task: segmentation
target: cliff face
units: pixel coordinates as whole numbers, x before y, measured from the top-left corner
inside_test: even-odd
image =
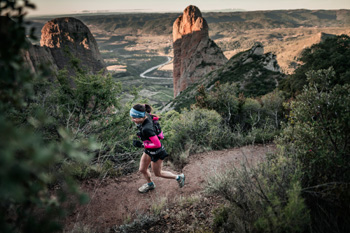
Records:
[[[173,77],[174,87],[174,96],[176,97],[179,93],[187,88],[189,84],[195,83],[202,77],[209,72],[218,68],[227,62],[226,58],[219,47],[209,38],[208,31],[208,24],[197,7],[190,5],[184,10],[183,14],[177,18],[173,25],[173,37],[174,59]]]
[[[81,60],[81,63],[89,72],[96,73],[102,69],[105,69],[105,64],[98,49],[96,41],[87,26],[77,19],[69,17],[65,18],[56,18],[46,23],[42,29],[42,32],[40,44],[45,50],[49,50],[58,69],[66,68],[71,72],[69,65],[70,56],[66,53],[68,51],[77,58]]]
[[[29,44],[29,48],[24,54],[24,58],[26,62],[34,73],[35,73],[37,68],[41,65],[42,65],[49,69],[53,71],[58,71],[58,68],[55,60],[51,53],[51,51],[49,48],[43,47],[36,45]]]

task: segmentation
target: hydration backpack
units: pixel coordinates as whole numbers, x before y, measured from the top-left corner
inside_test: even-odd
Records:
[[[153,123],[153,127],[155,132],[159,139],[164,139],[164,137],[163,133],[161,129],[161,127],[159,123],[160,118],[154,115],[149,114],[151,119]]]

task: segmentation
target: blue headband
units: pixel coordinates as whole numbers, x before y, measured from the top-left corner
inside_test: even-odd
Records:
[[[133,108],[131,108],[130,112],[130,116],[134,118],[141,118],[145,117],[145,112],[143,112],[136,110]]]

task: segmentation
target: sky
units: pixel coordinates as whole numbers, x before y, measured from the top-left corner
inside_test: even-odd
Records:
[[[190,1],[186,0],[96,0],[29,0],[36,5],[36,10],[32,11],[29,11],[30,15],[44,15],[67,14],[80,13],[86,11],[131,12],[181,12],[189,5],[195,5],[202,11],[213,11],[227,9],[236,9],[248,11],[265,10],[296,9],[350,9],[350,0],[194,0]]]

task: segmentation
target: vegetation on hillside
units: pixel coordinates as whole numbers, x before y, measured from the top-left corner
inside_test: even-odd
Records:
[[[307,83],[296,99],[285,104],[285,108],[288,112],[288,122],[282,124],[282,131],[275,141],[277,145],[277,152],[268,156],[266,161],[255,167],[248,167],[245,163],[242,169],[233,168],[233,170],[219,175],[210,180],[207,190],[225,197],[231,204],[217,210],[214,225],[217,231],[258,232],[346,232],[350,230],[348,225],[350,213],[349,202],[350,185],[349,178],[350,165],[349,158],[350,149],[349,145],[350,89],[349,84],[338,83],[339,79],[330,63],[330,68],[316,71],[310,70],[306,73]],[[313,60],[305,62],[305,67],[310,67]],[[349,52],[349,47],[343,47],[344,53]],[[345,74],[344,78],[348,80],[349,76]],[[341,39],[339,47],[344,43]],[[318,45],[318,49],[326,46]],[[320,50],[326,53],[330,51]]]
[[[244,31],[255,29],[289,28],[308,27],[313,26],[322,27],[341,27],[350,25],[349,10],[310,10],[303,9],[299,10],[276,11],[230,12],[201,12],[208,23],[209,27],[215,35],[221,32],[230,33],[237,29]],[[176,13],[160,13],[116,14],[84,15],[77,17],[88,24],[93,24],[109,32],[115,32],[127,34],[142,34],[155,35],[166,34],[171,35],[174,21],[180,16],[182,12]]]
[[[18,117],[29,107],[36,97],[32,82],[34,78],[30,71],[23,63],[23,49],[28,48],[23,23],[24,9],[35,7],[27,1],[2,1],[1,5],[0,52],[0,91],[1,95],[0,104],[0,148],[1,152],[0,163],[0,232],[56,232],[62,230],[60,219],[69,210],[61,208],[67,201],[67,194],[72,202],[79,200],[83,202],[88,199],[78,190],[73,178],[67,174],[55,172],[65,160],[85,162],[89,159],[89,151],[96,149],[94,144],[87,140],[73,141],[71,136],[64,127],[59,127],[56,132],[58,136],[56,141],[46,140],[40,129],[51,121],[45,114],[45,109],[39,109],[22,121],[18,121]],[[51,192],[51,188],[59,184],[57,192]]]
[[[230,204],[216,210],[213,230],[228,232],[349,232],[350,167],[349,154],[350,89],[348,71],[349,37],[341,36],[308,49],[302,58],[305,63],[299,72],[306,73],[307,84],[296,98],[285,103],[283,109],[284,94],[291,95],[290,88],[284,93],[273,88],[265,90],[256,96],[242,95],[236,83],[214,82],[210,91],[203,86],[191,87],[197,94],[194,105],[180,111],[171,111],[162,115],[161,123],[165,136],[164,144],[172,155],[170,161],[177,167],[185,166],[191,153],[208,150],[225,148],[270,141],[276,136],[277,152],[268,156],[266,161],[254,167],[243,166],[242,170],[236,168],[209,179],[208,190],[226,198]],[[76,70],[76,75],[69,78],[65,69],[59,72],[54,81],[48,81],[44,71],[36,75],[27,68],[23,60],[23,51],[28,48],[23,22],[24,9],[35,7],[27,1],[5,1],[0,13],[5,14],[4,10],[8,10],[10,18],[2,18],[0,32],[0,140],[0,232],[53,232],[62,231],[62,219],[74,207],[74,203],[87,201],[87,197],[79,191],[76,181],[95,177],[116,176],[135,171],[140,152],[131,145],[135,132],[128,115],[129,110],[133,103],[139,101],[137,92],[133,91],[129,102],[120,105],[121,85],[108,75],[89,75],[80,69],[79,61],[72,59],[72,65]],[[315,19],[322,17],[326,19],[332,16],[316,11]],[[256,85],[250,90],[256,92]]]
[[[281,82],[280,88],[288,93],[292,93],[292,95],[300,93],[303,87],[303,86],[307,84],[307,80],[306,75],[308,71],[313,70],[328,69],[329,67],[333,67],[335,74],[335,78],[330,80],[332,86],[339,84],[341,85],[346,84],[350,84],[350,70],[347,68],[350,67],[350,49],[349,51],[350,43],[350,37],[346,35],[341,35],[328,38],[323,42],[312,46],[304,50],[300,59],[302,65],[298,67],[292,75]]]
[[[176,110],[180,112],[182,108],[189,108],[195,101],[196,96],[203,95],[210,90],[214,90],[217,89],[216,83],[226,84],[233,84],[236,86],[233,91],[236,95],[240,94],[251,98],[260,97],[273,91],[283,79],[285,75],[278,71],[273,71],[267,68],[267,63],[273,63],[273,66],[277,69],[278,65],[276,60],[271,60],[275,57],[272,54],[268,53],[261,55],[254,54],[254,50],[256,49],[256,45],[251,48],[251,49],[235,55],[222,67],[215,70],[207,74],[196,83],[191,84],[188,88],[183,91],[173,100],[169,102],[169,105]]]
[[[76,180],[109,175],[120,175],[134,170],[134,165],[125,165],[130,163],[130,158],[136,156],[135,150],[131,145],[129,137],[133,134],[128,114],[131,104],[120,105],[118,97],[120,96],[120,85],[109,76],[86,74],[80,67],[79,61],[72,59],[72,66],[76,68],[76,75],[70,78],[65,70],[59,71],[54,82],[46,76],[45,69],[34,75],[24,62],[23,55],[28,46],[25,33],[24,22],[25,9],[35,7],[27,1],[6,1],[1,5],[0,52],[0,97],[0,147],[1,153],[0,172],[0,226],[1,232],[53,232],[62,231],[62,219],[74,208],[74,204],[86,202],[89,198],[80,191]]]

